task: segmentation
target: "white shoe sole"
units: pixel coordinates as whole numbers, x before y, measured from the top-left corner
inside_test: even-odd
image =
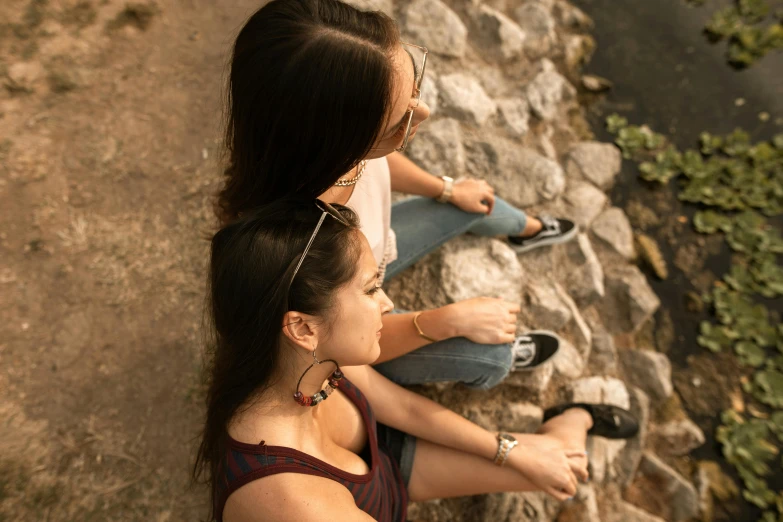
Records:
[[[534,243],[527,245],[518,245],[510,244],[511,248],[517,253],[524,253],[535,249],[541,247],[553,245],[569,241],[576,237],[578,230],[576,224],[570,231],[564,234],[543,239]]]

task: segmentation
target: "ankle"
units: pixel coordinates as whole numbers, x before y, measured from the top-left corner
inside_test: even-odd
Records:
[[[586,430],[589,431],[593,426],[594,422],[592,417],[589,412],[584,409],[579,407],[574,407],[576,408],[571,408],[562,413],[564,415],[568,415],[570,420],[571,420],[575,423],[584,424]]]
[[[527,221],[525,227],[519,236],[523,238],[530,237],[540,232],[543,227],[541,221],[534,217],[528,216]]]

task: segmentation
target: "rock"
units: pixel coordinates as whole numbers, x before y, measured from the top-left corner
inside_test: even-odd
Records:
[[[446,114],[479,126],[483,125],[497,110],[497,105],[487,94],[475,78],[461,73],[440,76],[439,84],[440,102],[441,110]]]
[[[437,113],[439,104],[439,99],[438,76],[433,67],[428,63],[426,67],[425,75],[422,86],[422,94],[421,99],[429,108],[431,117]]]
[[[575,379],[580,377],[584,371],[585,362],[579,352],[569,341],[561,338],[559,350],[552,359],[552,363],[557,373],[568,379]]]
[[[552,120],[557,116],[559,106],[563,101],[573,99],[577,93],[567,79],[558,73],[553,63],[547,59],[541,61],[541,70],[538,74],[528,85],[526,89],[527,98],[534,114],[539,118],[546,121]]]
[[[467,45],[467,29],[458,16],[446,4],[439,0],[414,0],[405,11],[405,33],[409,34],[412,40],[418,44],[428,48],[432,52],[446,56],[459,57],[464,56]]]
[[[589,366],[593,373],[601,375],[609,374],[613,374],[617,372],[618,355],[612,335],[607,332],[605,328],[601,324],[600,329],[596,329],[595,325],[592,325],[592,348],[589,360]]]
[[[627,440],[625,445],[615,464],[615,467],[618,483],[625,487],[630,484],[636,474],[642,455],[643,449],[646,444],[650,414],[650,398],[642,391],[633,385],[630,389],[630,411],[638,421],[640,429],[636,437]]]
[[[569,257],[577,266],[566,277],[566,286],[568,293],[579,306],[583,308],[590,306],[605,295],[604,276],[603,269],[586,234],[579,234],[576,241],[570,242],[566,247],[566,251]]]
[[[475,18],[476,24],[476,34],[482,41],[482,50],[487,49],[501,61],[507,61],[512,60],[522,55],[526,37],[525,32],[513,21],[501,12],[486,5],[481,4]]]
[[[509,493],[485,495],[470,498],[471,505],[469,511],[464,510],[460,513],[462,520],[468,520],[478,522],[512,521],[517,522],[542,522],[552,520],[559,507],[559,503],[549,499],[544,493],[538,492],[531,493]],[[446,520],[454,520],[453,517]]]
[[[577,179],[581,177],[591,182],[602,190],[608,190],[614,183],[615,178],[621,169],[621,154],[619,149],[611,143],[587,142],[582,142],[571,148],[566,161],[566,171],[569,178]]]
[[[505,431],[527,433],[533,433],[538,430],[541,425],[543,417],[543,410],[538,406],[531,403],[509,403],[499,410],[497,426],[501,429]]]
[[[557,331],[564,327],[573,317],[572,310],[563,301],[554,285],[548,281],[534,282],[528,281],[524,289],[524,297],[521,315],[525,324],[535,325],[535,328]]]
[[[592,223],[604,210],[608,201],[608,198],[605,193],[590,183],[582,181],[570,182],[568,189],[563,196],[566,203],[566,215],[578,225],[584,229],[588,229]]]
[[[571,312],[571,319],[560,332],[561,335],[570,338],[584,362],[589,358],[592,345],[592,333],[575,302],[561,285],[555,283],[554,286],[556,293],[561,300]]]
[[[531,149],[520,147],[518,143],[495,137],[489,145],[493,150],[498,163],[497,169],[491,175],[487,176],[487,180],[504,199],[520,209],[542,204],[554,199],[562,193],[565,187],[565,177],[562,169],[558,163],[539,154]]]
[[[615,251],[628,260],[634,259],[636,255],[634,244],[633,232],[630,223],[622,210],[616,207],[611,207],[600,214],[593,222],[591,228],[594,234]]]
[[[640,509],[633,505],[626,502],[620,502],[615,511],[609,515],[606,522],[667,522],[665,520]]]
[[[441,279],[446,295],[454,301],[458,301],[483,296],[501,298],[514,303],[521,302],[522,270],[515,252],[505,243],[495,239],[488,240],[480,238],[463,236],[446,244],[443,248],[441,272]]]
[[[698,467],[695,482],[699,495],[701,516],[703,521],[710,522],[714,519],[714,505],[716,500],[721,503],[726,503],[739,495],[739,489],[732,479],[722,471],[720,466],[717,462],[704,460],[697,463]]]
[[[529,2],[517,8],[514,12],[514,16],[522,30],[526,36],[524,43],[524,50],[529,57],[535,59],[542,57],[550,51],[556,41],[557,37],[555,30],[556,23],[548,8],[537,3]]]
[[[514,372],[508,375],[504,382],[507,385],[521,387],[531,392],[535,395],[539,395],[547,389],[554,373],[554,367],[551,363],[538,366],[533,370],[521,372]]]
[[[572,501],[563,504],[563,508],[557,518],[557,522],[601,522],[596,493],[593,487],[589,485],[580,484]]]
[[[528,101],[524,98],[506,98],[497,100],[497,105],[505,127],[510,133],[516,137],[521,137],[525,135],[529,128],[529,123],[530,111]]]
[[[605,273],[606,297],[599,303],[601,314],[609,330],[612,334],[635,332],[652,317],[660,305],[660,300],[650,287],[645,277],[637,267],[630,265],[610,267]]]
[[[610,404],[627,409],[630,407],[630,398],[628,390],[622,380],[614,378],[600,377],[586,377],[573,382],[570,387],[571,402],[580,402]]]
[[[705,443],[705,437],[703,431],[690,419],[671,421],[661,425],[656,426],[651,433],[652,444],[659,452],[674,456],[684,456]]]
[[[589,35],[565,34],[563,38],[563,45],[566,65],[569,70],[572,70],[580,68],[588,63],[596,47],[596,41]]]
[[[466,154],[462,142],[462,132],[458,122],[452,119],[441,119],[421,128],[407,150],[409,156],[432,174],[436,176],[447,175],[455,178],[465,171]]]
[[[6,86],[9,90],[19,92],[33,92],[35,83],[44,76],[44,70],[42,66],[39,62],[18,62],[9,66],[6,73],[7,77]]]
[[[593,75],[583,75],[581,81],[583,87],[587,90],[591,92],[605,92],[613,87],[613,82],[605,78],[599,76]]]
[[[671,522],[682,522],[697,516],[699,512],[699,496],[694,486],[651,452],[644,452],[639,468],[639,475],[635,481],[633,490],[629,492],[628,500],[640,507]]]
[[[583,31],[592,29],[594,25],[593,20],[579,8],[567,2],[558,2],[554,8],[554,14],[557,21],[562,25],[568,28]]]
[[[346,2],[361,10],[368,11],[381,11],[390,16],[394,17],[394,8],[392,0],[346,0]]]
[[[663,402],[671,396],[673,392],[671,377],[671,364],[668,358],[663,354],[648,350],[620,349],[619,354],[622,367],[628,379],[641,389],[655,402],[659,403]]]
[[[613,480],[616,475],[615,464],[618,458],[627,444],[627,440],[611,440],[598,437],[592,437],[588,439],[587,450],[589,454],[591,481],[597,484]]]

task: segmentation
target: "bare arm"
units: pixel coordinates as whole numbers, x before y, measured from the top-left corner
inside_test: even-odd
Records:
[[[437,198],[443,191],[444,184],[441,179],[428,173],[402,154],[398,152],[393,152],[387,156],[390,172],[392,190],[406,194],[419,195],[432,198]]]
[[[253,481],[234,492],[227,500],[223,514],[223,522],[286,522],[294,520],[301,522],[322,522],[326,520],[345,520],[349,522],[372,522],[373,518],[357,507],[350,491],[338,482],[328,479],[305,474],[281,473]]]
[[[381,354],[374,364],[382,363],[406,354],[430,343],[429,341],[419,335],[413,323],[414,313],[406,313],[402,314],[388,314],[383,317],[383,334],[380,342]],[[459,336],[458,330],[450,325],[449,307],[442,307],[437,309],[429,310],[422,312],[418,319],[419,325],[427,335],[437,340]]]

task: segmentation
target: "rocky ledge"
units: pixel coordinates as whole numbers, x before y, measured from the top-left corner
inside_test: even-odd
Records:
[[[431,52],[423,94],[434,113],[410,147],[409,156],[435,175],[472,176],[489,180],[501,197],[533,214],[546,213],[572,218],[581,229],[576,241],[518,256],[501,240],[464,236],[427,257],[388,285],[390,294],[399,308],[420,309],[478,296],[494,296],[519,302],[522,308],[520,332],[529,327],[555,330],[566,342],[552,364],[525,375],[512,374],[503,384],[488,392],[469,391],[459,386],[426,386],[419,390],[487,428],[532,431],[540,425],[542,408],[563,400],[596,401],[631,408],[642,422],[641,434],[629,441],[589,440],[591,479],[571,502],[559,503],[541,494],[509,493],[412,504],[410,518],[423,521],[679,522],[701,517],[709,496],[708,475],[693,469],[684,456],[704,442],[704,434],[684,414],[673,392],[669,359],[654,348],[653,321],[660,302],[637,265],[633,233],[627,217],[606,195],[620,171],[621,155],[614,145],[594,141],[577,98],[581,68],[594,49],[589,16],[563,0],[514,1],[353,0],[358,7],[383,10],[399,20],[404,39],[428,47]]]

